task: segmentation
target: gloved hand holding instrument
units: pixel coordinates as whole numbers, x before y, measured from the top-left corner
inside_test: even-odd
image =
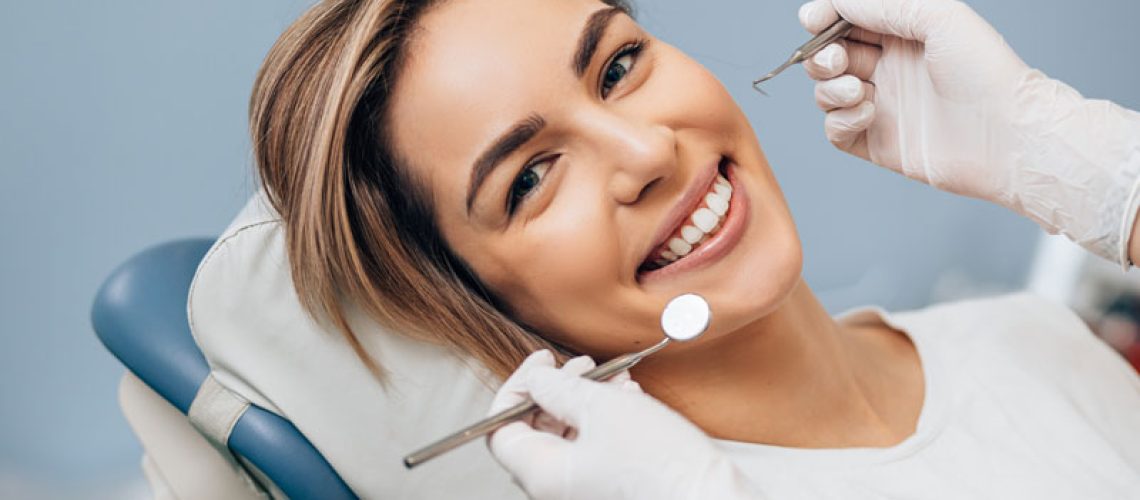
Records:
[[[544,409],[532,422],[515,422],[497,430],[488,441],[492,453],[531,497],[536,499],[581,500],[622,499],[671,500],[711,498],[733,500],[760,498],[756,490],[703,432],[685,418],[643,392],[626,372],[604,384],[578,376],[594,364],[588,357],[573,358],[560,369],[555,369],[553,357],[546,350],[531,355],[504,384],[493,401],[490,413],[498,412],[530,397]]]
[[[1127,267],[1130,261],[1127,247],[1140,199],[1140,114],[1104,100],[1087,100],[1069,86],[1027,66],[990,25],[965,4],[956,0],[815,0],[800,7],[800,21],[810,33],[820,32],[841,17],[857,26],[842,42],[826,47],[803,64],[810,77],[818,81],[815,94],[818,105],[827,113],[824,125],[827,138],[840,149],[940,189],[997,203],[1029,218],[1051,234],[1061,232],[1090,251]]]

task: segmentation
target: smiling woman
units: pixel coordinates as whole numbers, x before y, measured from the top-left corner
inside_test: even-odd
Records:
[[[333,321],[368,360],[343,318],[340,300],[356,300],[380,320],[403,331],[460,347],[503,376],[530,352],[544,347],[605,358],[657,339],[655,315],[669,298],[683,291],[701,291],[716,302],[719,331],[735,331],[779,302],[798,281],[801,254],[790,216],[748,122],[717,80],[700,65],[638,27],[625,4],[584,1],[542,2],[494,0],[478,2],[322,2],[298,21],[271,51],[257,82],[250,110],[259,171],[272,201],[288,225],[289,252],[295,284],[308,309]],[[764,280],[752,279],[741,269],[763,274]]]
[[[1050,353],[1081,351],[1099,357],[1096,345],[1071,339],[1089,332],[1054,306],[1023,298],[896,317],[875,310],[832,319],[801,279],[802,253],[794,223],[753,129],[719,81],[700,64],[638,26],[624,3],[587,0],[466,0],[443,1],[327,0],[307,12],[276,43],[258,76],[250,111],[257,166],[272,202],[284,221],[294,285],[309,313],[339,326],[360,357],[382,376],[345,320],[344,302],[351,301],[393,329],[447,345],[474,357],[500,376],[508,375],[530,352],[543,348],[606,359],[659,341],[658,314],[671,298],[686,292],[702,294],[713,308],[713,324],[699,341],[673,346],[638,366],[632,374],[644,389],[746,457],[777,456],[778,461],[753,467],[762,471],[788,462],[898,464],[922,450],[959,457],[961,448],[935,448],[956,397],[981,397],[973,408],[1020,413],[1063,403],[1071,397],[1049,378]],[[1027,372],[1050,387],[1045,396],[1012,408],[1020,393],[995,396],[980,384],[997,377],[1021,377]],[[1022,331],[1038,331],[1047,347],[1037,357],[1011,354],[1025,342]],[[953,379],[947,367],[982,360],[969,381]],[[802,448],[870,448],[879,453],[802,453]],[[966,432],[995,431],[989,419],[959,421]],[[996,448],[1012,457],[1029,452],[1025,443],[1008,441]],[[1078,420],[1082,410],[1064,406],[1059,413]],[[965,453],[993,453],[987,442]],[[986,440],[1008,439],[1000,430]],[[1058,481],[1081,479],[1050,473]]]

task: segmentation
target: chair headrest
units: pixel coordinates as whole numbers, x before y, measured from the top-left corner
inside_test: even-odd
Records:
[[[522,498],[522,494],[493,460],[483,445],[470,444],[411,471],[405,470],[400,459],[405,454],[484,416],[497,381],[481,366],[442,347],[414,340],[383,328],[357,310],[348,309],[349,321],[368,353],[387,371],[386,385],[375,379],[338,331],[325,330],[303,311],[293,287],[280,218],[270,205],[263,191],[256,192],[199,264],[190,292],[187,310],[194,337],[219,383],[255,404],[291,420],[361,497],[442,498],[468,497],[485,492],[487,498]]]

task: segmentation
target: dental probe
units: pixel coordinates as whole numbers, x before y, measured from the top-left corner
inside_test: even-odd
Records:
[[[689,293],[675,297],[666,305],[661,317],[661,325],[666,337],[656,344],[644,350],[619,356],[586,372],[582,376],[589,379],[601,381],[632,367],[648,356],[661,350],[672,340],[683,342],[697,338],[706,330],[711,319],[711,313],[708,303],[698,295]],[[524,418],[541,408],[530,398],[495,415],[488,417],[457,432],[410,454],[403,459],[405,467],[410,469],[474,439],[492,432],[509,423]]]
[[[803,62],[823,48],[848,34],[854,25],[841,18],[795,50],[788,60],[771,72],[756,80],[752,84],[754,89],[767,96],[768,94],[759,87],[760,84],[772,78],[790,66]]]

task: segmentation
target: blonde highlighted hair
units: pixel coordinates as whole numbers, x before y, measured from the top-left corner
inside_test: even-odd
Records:
[[[438,232],[428,191],[413,181],[389,140],[387,111],[390,92],[396,82],[418,19],[441,0],[327,0],[317,3],[287,28],[270,50],[256,78],[249,109],[253,151],[258,174],[272,204],[282,218],[293,282],[301,303],[313,318],[340,331],[363,362],[383,380],[383,369],[368,355],[346,318],[344,301],[352,301],[377,322],[393,331],[447,345],[474,357],[496,374],[505,378],[530,351],[557,347],[502,312],[491,294],[462,260],[455,256]],[[630,11],[624,1],[604,1]]]

